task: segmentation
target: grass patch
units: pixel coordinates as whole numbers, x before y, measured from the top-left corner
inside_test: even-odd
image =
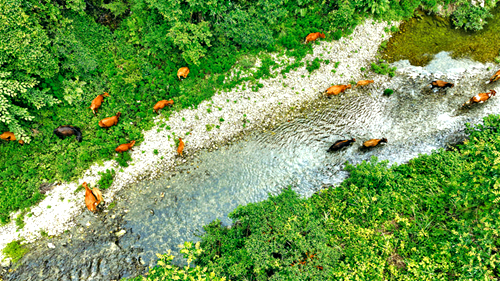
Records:
[[[24,256],[29,250],[25,246],[21,245],[21,241],[17,240],[14,240],[6,245],[6,246],[2,251],[5,256],[9,258],[11,258],[14,263],[16,262]]]
[[[367,280],[423,280],[431,276],[437,280],[461,279],[482,280],[494,279],[498,274],[497,264],[500,257],[493,249],[500,247],[498,236],[500,209],[499,175],[500,171],[500,116],[494,115],[484,118],[484,124],[473,127],[465,125],[470,138],[455,149],[436,151],[430,155],[422,155],[406,164],[389,166],[387,161],[378,162],[375,157],[358,165],[347,165],[346,169],[351,175],[338,187],[325,189],[306,199],[300,197],[290,188],[285,188],[282,193],[261,202],[238,207],[229,216],[234,222],[230,228],[224,226],[217,220],[204,227],[206,232],[201,238],[200,250],[196,257],[196,265],[231,280],[328,280],[333,276],[341,280],[355,279],[360,276]]]
[[[114,169],[106,169],[106,172],[98,172],[99,175],[102,175],[97,184],[102,191],[110,187],[112,184],[114,180],[116,173]]]

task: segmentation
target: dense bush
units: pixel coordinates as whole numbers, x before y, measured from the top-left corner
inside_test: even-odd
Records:
[[[308,71],[310,73],[317,69],[319,69],[323,60],[318,58],[315,58],[314,60],[310,62],[308,60],[306,68]]]
[[[384,75],[388,74],[390,77],[394,77],[395,75],[396,67],[392,67],[392,68],[386,63],[382,63],[378,64],[374,63],[371,63],[371,70],[378,74]]]
[[[12,259],[12,262],[16,262],[21,258],[29,251],[26,247],[22,246],[19,240],[14,240],[6,245],[6,246],[2,251],[5,256]]]
[[[235,221],[231,228],[223,227],[218,220],[206,226],[201,245],[204,251],[199,257],[197,264],[231,280],[325,280],[329,279],[396,280],[450,280],[466,279],[477,280],[494,279],[498,274],[500,240],[498,235],[500,210],[499,206],[500,198],[500,116],[491,116],[484,119],[484,126],[466,127],[471,138],[455,150],[448,151],[440,150],[430,155],[423,155],[403,165],[388,167],[386,161],[377,163],[376,158],[355,166],[347,165],[346,169],[351,174],[339,187],[323,190],[308,199],[301,199],[290,189],[286,189],[280,194],[262,202],[239,207],[229,215]]]
[[[110,187],[112,185],[115,175],[116,174],[114,169],[109,170],[108,168],[106,171],[107,172],[99,172],[99,175],[101,175],[101,179],[99,180],[97,184],[99,185],[100,189],[106,189]]]
[[[194,280],[217,281],[225,281],[226,277],[218,277],[215,272],[209,270],[205,267],[196,266],[190,267],[195,261],[196,263],[197,258],[203,251],[200,247],[200,242],[196,243],[193,248],[193,243],[185,242],[181,247],[180,251],[187,260],[187,265],[182,268],[171,264],[174,256],[170,254],[170,250],[164,255],[157,254],[158,260],[157,265],[149,270],[147,277],[139,276],[130,280],[134,280],[138,281],[143,280]]]
[[[466,2],[459,6],[457,10],[453,13],[452,18],[453,24],[458,28],[462,28],[466,30],[470,30],[475,31],[483,29],[483,26],[487,23],[487,19],[492,18],[492,14],[489,12],[489,8],[478,6],[473,5],[468,2]]]

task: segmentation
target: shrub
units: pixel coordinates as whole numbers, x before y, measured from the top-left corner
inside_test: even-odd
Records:
[[[99,175],[101,175],[101,177],[98,182],[99,187],[104,190],[108,188],[112,185],[115,175],[116,174],[114,169],[108,170],[110,169],[106,169],[106,172],[98,172]]]
[[[5,247],[2,251],[5,256],[11,258],[14,263],[18,261],[20,259],[29,251],[26,247],[22,246],[19,240],[14,240],[6,245]]]
[[[391,89],[385,89],[383,93],[383,94],[387,96],[391,96],[392,95],[394,91]]]
[[[127,162],[132,159],[129,152],[124,152],[122,153],[118,153],[117,157],[115,158],[118,163],[121,167],[127,167],[129,166]]]
[[[308,61],[307,64],[306,68],[308,71],[310,73],[315,70],[320,68],[322,60],[323,59],[316,58],[311,62]]]
[[[371,66],[372,71],[373,71],[378,74],[386,75],[387,73],[390,77],[394,77],[395,76],[395,72],[397,68],[395,67],[390,68],[388,64],[386,63],[382,63],[378,65],[374,63],[372,63]]]
[[[493,17],[487,8],[473,5],[468,2],[466,2],[461,5],[458,8],[452,15],[452,20],[454,25],[458,28],[462,28],[466,30],[470,30],[474,31],[481,30],[487,22],[486,20]]]
[[[333,39],[336,40],[340,40],[342,37],[342,31],[340,30],[336,30],[333,34]]]
[[[193,248],[193,243],[189,242],[185,242],[181,247],[180,253],[182,253],[184,258],[187,259],[187,265],[183,267],[179,267],[171,264],[174,256],[170,254],[170,250],[164,255],[157,254],[158,260],[157,265],[149,270],[147,277],[141,276],[127,280],[134,280],[138,281],[143,280],[195,280],[218,281],[223,281],[227,279],[224,277],[219,277],[215,272],[211,271],[206,267],[194,266],[190,266],[196,262],[198,257],[203,251],[198,241]]]
[[[399,28],[396,26],[391,26],[390,31],[391,32],[396,33],[394,32],[399,32]]]

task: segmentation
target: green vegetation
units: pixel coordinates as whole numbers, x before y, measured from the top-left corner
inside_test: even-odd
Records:
[[[29,251],[26,247],[22,246],[19,240],[14,240],[6,245],[6,246],[2,251],[5,256],[12,259],[12,262],[16,262],[20,259]]]
[[[98,172],[99,175],[101,175],[101,177],[97,183],[100,189],[104,190],[110,187],[112,184],[116,173],[114,169],[106,169],[106,172]]]
[[[111,202],[107,208],[109,210],[113,209],[116,205],[117,204],[116,201],[112,201],[114,202]]]
[[[215,124],[206,124],[206,129],[207,131],[211,131],[215,126]]]
[[[395,75],[396,67],[392,67],[392,68],[386,63],[374,64],[376,63],[371,63],[371,68],[374,72],[379,74],[384,75],[388,74],[390,77],[394,77]]]
[[[196,243],[193,248],[193,243],[189,242],[185,242],[181,247],[180,253],[187,259],[187,265],[181,268],[172,264],[171,262],[174,258],[174,256],[170,254],[170,250],[164,255],[157,254],[158,259],[157,266],[151,269],[146,277],[139,276],[130,280],[134,280],[138,281],[143,280],[195,280],[218,281],[225,281],[226,277],[218,277],[214,271],[208,271],[207,267],[201,267],[199,266],[191,267],[191,264],[195,263],[198,257],[203,251],[200,247],[200,242]]]
[[[385,89],[383,93],[383,94],[387,96],[390,96],[395,92],[391,89]]]
[[[17,229],[15,230],[19,230],[23,228],[24,228],[25,224],[24,219],[26,215],[30,210],[29,208],[25,208],[27,209],[23,209],[18,215],[15,220],[15,225],[16,223]]]
[[[306,69],[307,69],[309,73],[313,72],[315,70],[320,68],[321,64],[322,61],[323,63],[323,60],[319,58],[315,58],[312,62],[307,61]]]
[[[437,151],[430,155],[422,155],[406,164],[388,167],[387,161],[378,162],[375,157],[356,166],[347,165],[346,169],[351,175],[338,187],[325,189],[306,199],[301,198],[289,188],[278,195],[261,202],[240,206],[229,215],[234,224],[229,228],[221,225],[221,221],[215,221],[204,227],[206,233],[201,238],[201,249],[196,264],[217,276],[224,276],[231,280],[353,280],[359,278],[363,280],[440,280],[490,280],[498,276],[500,238],[498,234],[500,209],[500,116],[494,115],[484,118],[484,124],[473,127],[466,125],[470,138],[455,149]]]
[[[133,0],[129,1],[77,0],[67,1],[45,0],[6,0],[0,13],[0,32],[4,35],[0,41],[0,61],[3,69],[0,75],[0,132],[11,131],[26,142],[24,146],[11,142],[0,142],[0,223],[9,222],[11,212],[31,206],[43,198],[39,191],[41,184],[47,182],[76,180],[91,164],[115,158],[121,166],[128,167],[129,153],[122,153],[116,159],[114,149],[118,144],[136,140],[138,145],[143,139],[142,131],[152,128],[155,115],[151,108],[158,100],[174,99],[174,107],[162,109],[161,115],[169,116],[172,111],[194,106],[209,98],[219,89],[231,89],[246,83],[255,91],[260,87],[259,80],[277,76],[277,68],[283,66],[282,74],[305,64],[301,61],[308,53],[312,53],[312,44],[303,44],[304,37],[311,32],[326,32],[328,41],[349,35],[365,14],[385,20],[411,17],[418,6],[431,9],[440,4],[448,4],[450,0],[428,1],[349,1],[279,0],[235,1]],[[60,141],[52,132],[57,127],[66,123],[82,129],[83,141],[79,144],[73,136]],[[105,130],[96,124],[103,118],[115,115],[119,110],[122,114],[119,124]],[[96,118],[88,107],[94,98],[105,91],[112,95],[104,100]],[[176,72],[182,66],[190,67],[189,77],[181,82],[177,79]],[[294,58],[291,65],[283,55]],[[272,58],[267,52],[277,53],[277,59]],[[254,67],[257,57],[261,63],[259,67]]]
[[[408,59],[412,65],[424,66],[432,59],[434,54],[444,51],[450,52],[453,58],[458,58],[469,57],[474,60],[481,62],[493,62],[499,54],[500,48],[498,44],[500,40],[500,34],[497,29],[500,24],[500,5],[491,10],[492,15],[491,19],[485,20],[490,17],[483,17],[490,13],[478,15],[474,12],[469,13],[470,8],[475,11],[486,11],[483,8],[465,5],[461,5],[451,19],[441,17],[434,15],[430,16],[422,12],[418,12],[418,17],[414,17],[401,25],[400,28],[402,32],[394,35],[390,39],[386,50],[382,57],[389,62],[393,62],[403,59]],[[468,29],[478,29],[479,22],[483,30],[473,32],[462,29],[456,29],[454,22],[466,22],[464,27]],[[466,17],[470,16],[477,17],[469,21]],[[485,7],[491,4],[490,0],[485,2],[489,3]]]

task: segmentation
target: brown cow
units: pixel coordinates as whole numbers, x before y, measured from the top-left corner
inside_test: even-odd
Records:
[[[369,84],[374,83],[374,80],[360,80],[362,81],[358,81],[354,88],[358,87],[359,86],[365,86]]]
[[[347,89],[349,89],[351,88],[351,84],[347,84],[349,85],[335,85],[328,88],[323,94],[323,95],[328,97],[332,95],[337,95],[343,92]]]
[[[500,70],[498,70],[490,79],[490,80],[486,82],[486,84],[494,82],[500,79]]]
[[[440,80],[434,80],[436,81],[432,81],[429,85],[431,86],[431,89],[438,88],[443,88],[441,89],[450,88],[454,87],[454,84],[449,82],[447,82]]]
[[[97,96],[92,102],[90,107],[88,108],[92,109],[95,117],[98,109],[101,105],[104,98],[104,97],[108,97],[110,96],[106,91],[104,94],[100,95]]]
[[[496,92],[497,91],[492,90],[491,89],[489,93],[480,93],[470,99],[470,100],[463,104],[463,106],[468,105],[470,105],[476,103],[482,103],[488,100],[490,97],[495,96]]]
[[[381,143],[387,143],[387,139],[385,138],[381,138],[383,139],[372,139],[364,142],[363,145],[366,148],[370,147],[374,147]]]
[[[314,33],[310,33],[305,39],[305,42],[303,43],[306,43],[314,41],[318,39],[319,38],[325,38],[325,34],[323,33],[318,32]]]
[[[179,77],[187,78],[187,74],[188,75],[190,71],[188,67],[182,67],[178,70],[177,75],[179,80],[181,80],[181,78]]]
[[[117,124],[120,116],[121,116],[121,113],[119,112],[114,116],[105,118],[99,121],[99,126],[103,128],[107,128]]]
[[[155,104],[153,108],[154,112],[158,114],[158,111],[168,105],[173,105],[173,100],[161,100]]]
[[[179,144],[177,150],[178,154],[182,157],[183,157],[182,153],[184,148],[184,141],[183,143],[182,138],[179,137]]]
[[[85,181],[82,185],[85,189],[86,190],[85,197],[85,203],[90,212],[96,212],[97,210],[96,206],[97,207],[100,203],[104,201],[102,195],[101,191],[96,187],[94,187],[91,191],[88,186],[86,182]]]
[[[115,150],[115,151],[120,153],[123,152],[130,150],[134,151],[132,149],[133,145],[134,147],[135,141],[136,140],[134,140],[129,143],[119,145]]]
[[[15,141],[16,139],[15,135],[12,132],[8,131],[6,132],[5,132],[0,135],[0,139],[2,139],[8,141]],[[19,139],[19,144],[24,144],[24,141],[20,140]]]

